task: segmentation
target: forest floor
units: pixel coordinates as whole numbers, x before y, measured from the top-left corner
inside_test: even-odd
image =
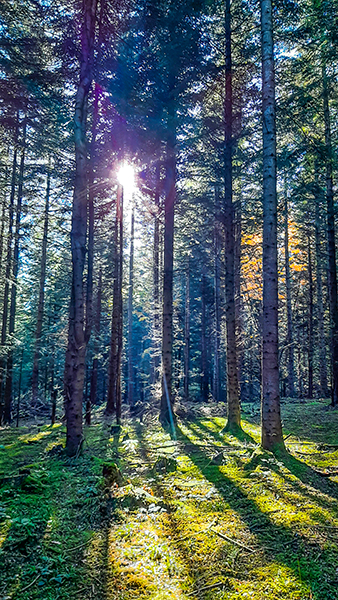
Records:
[[[242,439],[221,433],[225,423],[220,405],[192,405],[179,420],[175,436],[164,432],[155,416],[146,416],[143,424],[137,419],[125,420],[122,428],[98,420],[86,431],[82,456],[67,459],[62,451],[65,436],[64,427],[32,424],[0,430],[0,599],[79,600],[197,600],[267,599],[272,600],[338,600],[338,411],[327,408],[328,401],[303,402],[295,401],[282,402],[282,413],[288,454],[276,457],[259,449],[259,406],[244,405]]]

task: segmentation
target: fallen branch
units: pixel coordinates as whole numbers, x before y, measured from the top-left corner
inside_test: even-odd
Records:
[[[254,552],[254,549],[250,548],[243,544],[229,537],[222,533],[217,531],[212,528],[210,528],[210,532],[211,531],[223,539],[246,550],[246,551],[253,552]]]
[[[201,588],[199,588],[197,592],[191,592],[185,595],[189,596],[192,596],[198,594],[198,593],[213,589],[225,585],[225,582],[216,582],[218,583],[208,585]]]

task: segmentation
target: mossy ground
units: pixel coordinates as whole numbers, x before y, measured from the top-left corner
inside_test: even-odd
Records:
[[[175,439],[162,430],[156,419],[126,421],[120,430],[98,422],[86,430],[83,455],[75,459],[67,459],[61,451],[65,433],[61,426],[33,426],[0,430],[0,599],[64,600],[69,598],[107,600],[149,599],[154,600],[182,599],[229,600],[249,598],[255,600],[338,600],[338,476],[323,477],[338,468],[338,411],[327,409],[327,401],[289,402],[282,404],[285,437],[289,454],[277,457],[259,450],[259,409],[251,405],[244,406],[243,435],[237,437],[221,432],[226,422],[219,409],[211,406],[195,410],[196,417],[178,422]],[[104,465],[116,463],[125,479],[118,484],[102,474]]]

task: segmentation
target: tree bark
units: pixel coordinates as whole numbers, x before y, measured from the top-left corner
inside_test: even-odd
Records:
[[[214,326],[215,330],[214,335],[214,367],[213,390],[213,394],[215,402],[219,402],[221,398],[220,358],[221,348],[221,275],[221,221],[219,197],[219,190],[216,186],[215,193],[215,214],[214,237],[214,305],[215,317]]]
[[[293,324],[292,314],[291,293],[291,277],[290,268],[289,245],[288,211],[288,195],[286,175],[285,174],[284,181],[284,236],[285,264],[286,293],[287,305],[287,329],[288,363],[288,394],[291,398],[295,397],[295,378],[294,355],[294,347]]]
[[[201,394],[203,402],[208,402],[209,396],[209,377],[207,355],[207,329],[206,306],[206,296],[207,292],[206,277],[203,273],[201,284]]]
[[[80,78],[76,96],[74,123],[75,152],[76,166],[73,200],[71,239],[72,259],[72,265],[73,269],[67,352],[66,357],[64,382],[67,429],[66,451],[69,456],[77,454],[82,443],[83,436],[82,421],[82,409],[85,368],[86,347],[88,342],[88,335],[85,330],[84,315],[84,296],[85,288],[83,275],[84,271],[86,251],[88,201],[87,178],[88,163],[87,158],[87,120],[88,98],[93,76],[93,65],[97,0],[83,0],[82,13],[83,18],[81,32]]]
[[[190,258],[188,254],[187,258],[185,290],[185,315],[184,338],[184,397],[187,401],[189,398],[189,378],[190,356]]]
[[[131,408],[135,404],[134,392],[133,369],[133,294],[134,272],[134,204],[132,207],[131,222],[130,245],[129,268],[129,279],[128,302],[128,403]]]
[[[13,231],[14,212],[15,190],[16,182],[17,160],[18,137],[19,127],[19,118],[17,114],[16,130],[15,131],[11,180],[11,188],[9,204],[9,212],[8,225],[6,258],[5,281],[3,303],[1,337],[1,347],[3,351],[0,355],[0,425],[3,420],[4,407],[1,401],[3,384],[5,377],[5,371],[6,361],[4,349],[7,339],[8,312],[9,302],[9,292],[10,280],[12,269],[12,253]]]
[[[325,66],[323,66],[322,71],[324,120],[325,126],[326,166],[326,190],[327,212],[328,261],[329,263],[329,294],[330,304],[331,338],[332,358],[331,362],[332,374],[332,395],[331,402],[332,406],[338,406],[338,309],[337,286],[336,255],[335,230],[334,200],[333,191],[333,168],[332,164],[333,160],[329,103],[329,96],[327,78]]]
[[[278,280],[277,257],[277,203],[276,180],[276,125],[274,60],[272,16],[272,5],[271,0],[261,0],[261,33],[262,55],[262,106],[263,128],[263,316],[262,331],[263,335],[262,370],[262,448],[273,451],[279,447],[284,447],[280,409],[279,385],[278,342]]]
[[[19,264],[19,254],[20,236],[21,216],[25,158],[26,132],[26,122],[24,119],[22,137],[22,148],[21,153],[19,174],[17,203],[16,212],[15,237],[13,257],[12,283],[11,290],[10,312],[9,319],[9,326],[8,330],[10,338],[7,359],[6,379],[4,397],[4,423],[11,423],[11,417],[12,392],[13,382],[14,339],[13,338],[15,330],[16,307],[17,287],[17,280]]]
[[[325,341],[324,320],[323,294],[322,275],[322,263],[321,238],[321,232],[320,203],[321,195],[318,180],[317,170],[318,166],[315,164],[315,229],[316,251],[316,310],[318,322],[318,337],[319,359],[320,392],[322,397],[327,398],[329,394],[328,387],[327,378],[326,345]]]
[[[231,15],[230,0],[225,0],[225,43],[226,47],[225,66],[225,104],[224,108],[225,124],[224,178],[225,186],[224,206],[225,212],[224,218],[225,236],[225,298],[226,330],[227,390],[228,415],[226,429],[230,431],[238,431],[241,427],[241,417],[238,372],[237,347],[237,333],[235,303],[235,280],[234,261],[235,257],[234,216],[232,181],[232,148],[233,144],[232,129],[233,112],[232,85],[231,29]]]
[[[110,351],[108,382],[107,403],[105,413],[107,416],[112,415],[116,410],[116,419],[119,420],[118,411],[118,407],[120,400],[120,378],[122,347],[122,274],[123,250],[123,192],[122,187],[118,184],[116,203],[116,214],[114,240],[114,271],[113,304]]]
[[[159,283],[160,279],[160,214],[160,190],[161,182],[160,165],[159,162],[156,166],[156,182],[155,195],[154,199],[155,203],[154,231],[153,250],[153,332],[153,383],[155,386],[158,381],[160,365],[160,356],[161,352],[160,335],[160,287]]]
[[[173,254],[174,232],[174,208],[176,193],[176,158],[175,153],[176,139],[175,128],[173,122],[168,124],[166,167],[164,214],[164,255],[163,278],[163,311],[162,334],[162,389],[160,411],[160,420],[163,425],[167,425],[172,424],[175,419],[173,408],[172,379],[172,353],[173,331]],[[172,115],[171,121],[175,121]]]
[[[309,287],[308,328],[308,398],[313,399],[313,353],[314,355],[313,340],[314,337],[313,332],[313,279],[312,264],[311,249],[311,245],[310,234],[308,240],[308,273]]]
[[[98,362],[99,342],[100,330],[101,314],[102,292],[102,267],[100,267],[99,274],[98,286],[97,291],[97,303],[95,321],[94,328],[95,328],[94,351],[94,356],[93,360],[91,376],[90,395],[87,401],[86,408],[86,417],[85,421],[87,425],[91,425],[91,412],[93,404],[96,402],[97,391],[98,371]]]
[[[44,311],[45,282],[46,276],[47,251],[49,218],[50,191],[51,169],[51,163],[49,158],[47,177],[45,209],[44,212],[44,227],[42,243],[42,249],[40,265],[40,272],[39,295],[37,317],[37,322],[35,336],[35,348],[33,364],[32,381],[32,400],[33,406],[37,404],[38,398],[39,365],[42,327]]]

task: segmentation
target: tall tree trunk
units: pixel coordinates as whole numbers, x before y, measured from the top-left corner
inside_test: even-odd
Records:
[[[225,184],[224,218],[225,232],[225,291],[226,329],[227,389],[228,416],[226,428],[229,431],[238,431],[241,427],[241,417],[238,372],[235,299],[235,283],[234,260],[235,245],[234,232],[234,211],[232,195],[232,148],[233,144],[232,131],[233,110],[232,89],[232,68],[231,45],[231,15],[230,0],[225,0],[225,43],[226,47],[225,66],[225,104],[224,108],[225,122],[224,180]]]
[[[285,270],[286,288],[287,310],[287,329],[288,363],[288,394],[291,398],[295,397],[295,378],[294,355],[294,347],[293,324],[292,314],[291,293],[291,277],[290,268],[289,245],[288,211],[288,195],[286,175],[285,173],[284,180],[284,230]]]
[[[107,416],[112,415],[116,410],[116,417],[119,421],[118,406],[120,401],[121,369],[121,361],[122,349],[121,345],[122,337],[122,273],[123,251],[123,193],[122,186],[118,185],[116,203],[116,215],[114,237],[114,271],[113,304],[109,366],[108,381],[107,403],[105,413]]]
[[[174,208],[176,193],[176,157],[175,153],[176,139],[175,127],[173,123],[174,119],[172,115],[168,128],[166,166],[165,191],[164,214],[164,255],[163,278],[163,312],[162,335],[162,389],[160,411],[160,420],[163,425],[167,425],[171,424],[176,420],[173,411],[172,376],[172,365],[173,359],[172,354],[173,332],[173,254],[174,232]]]
[[[215,319],[214,326],[215,330],[214,337],[214,367],[213,390],[213,394],[215,402],[219,402],[221,397],[220,359],[221,345],[221,263],[221,221],[219,197],[219,190],[216,186],[215,193],[215,213],[214,236],[214,307]]]
[[[338,405],[338,310],[337,287],[335,230],[334,200],[333,193],[333,166],[332,168],[333,156],[331,138],[331,133],[328,84],[325,65],[322,69],[323,91],[323,103],[325,127],[326,163],[326,185],[327,219],[328,252],[329,272],[329,288],[330,310],[331,329],[332,367],[332,406]]]
[[[308,240],[308,273],[309,287],[308,326],[308,398],[313,399],[313,352],[314,354],[313,341],[314,336],[313,333],[313,281],[312,264],[311,249],[311,245],[310,234]]]
[[[90,391],[90,395],[87,401],[86,408],[86,419],[85,421],[87,425],[91,425],[91,409],[92,405],[96,402],[97,392],[98,370],[98,362],[99,342],[100,330],[101,314],[102,292],[102,267],[100,267],[99,274],[98,286],[97,291],[97,303],[95,321],[94,328],[95,328],[94,351],[94,356],[92,365],[91,380]]]
[[[205,274],[202,275],[201,290],[201,356],[201,395],[204,402],[208,402],[209,392],[209,375],[208,371],[207,350],[207,329],[206,306],[206,299],[207,291],[206,278]]]
[[[37,322],[35,336],[35,348],[33,364],[32,381],[32,400],[33,406],[37,404],[38,398],[39,365],[42,327],[44,312],[45,281],[46,277],[47,250],[49,218],[50,190],[51,170],[51,162],[49,158],[47,177],[45,209],[44,214],[44,227],[42,243],[42,249],[40,265],[40,274],[39,295],[37,317]]]
[[[93,76],[93,65],[97,0],[83,0],[82,11],[80,77],[75,104],[74,129],[76,167],[73,200],[71,239],[73,273],[69,321],[68,344],[66,355],[64,380],[67,429],[66,451],[69,456],[75,455],[79,450],[83,440],[82,417],[82,408],[86,350],[88,339],[88,334],[85,330],[84,315],[84,272],[86,249],[88,200],[87,195],[87,172],[88,168],[87,153],[87,120],[88,98]]]
[[[160,354],[161,350],[160,345],[160,288],[159,284],[160,278],[160,229],[160,218],[159,214],[160,210],[160,188],[161,184],[160,163],[156,164],[156,182],[155,195],[154,199],[155,203],[154,231],[153,250],[153,332],[153,363],[152,367],[153,375],[153,379],[152,383],[156,384],[158,380],[160,364]]]
[[[134,204],[132,207],[131,222],[130,245],[129,270],[129,279],[128,302],[128,403],[131,408],[135,402],[134,392],[133,369],[133,294],[134,272]]]
[[[322,264],[321,239],[321,229],[320,206],[321,193],[318,181],[317,169],[317,165],[315,165],[315,176],[316,180],[315,191],[315,228],[316,250],[316,302],[318,325],[318,337],[319,359],[320,392],[322,397],[326,398],[329,395],[327,379],[326,345],[325,341],[324,322],[323,291],[322,280]]]
[[[2,281],[3,252],[4,242],[4,237],[5,225],[6,217],[5,219],[7,204],[7,198],[8,172],[8,166],[6,163],[5,170],[5,176],[4,187],[2,207],[1,221],[0,240],[0,277]]]
[[[190,258],[188,254],[187,258],[185,290],[185,315],[184,338],[184,397],[187,401],[189,398],[189,378],[190,356]]]
[[[279,384],[278,341],[278,280],[277,257],[277,204],[276,181],[276,139],[275,94],[274,57],[272,29],[272,5],[271,0],[261,0],[261,33],[262,55],[262,105],[263,127],[263,316],[262,331],[263,335],[262,376],[262,447],[268,450],[273,450],[284,446],[280,410]]]
[[[8,312],[9,302],[9,288],[12,269],[12,253],[13,231],[14,210],[15,190],[16,182],[17,160],[18,135],[19,127],[19,117],[17,114],[17,118],[14,142],[12,167],[11,182],[11,188],[9,206],[8,231],[7,236],[6,268],[5,271],[5,280],[2,317],[1,342],[2,353],[0,355],[0,424],[2,423],[3,417],[4,407],[1,401],[3,384],[5,377],[5,371],[6,361],[4,349],[7,339]]]
[[[19,262],[19,254],[20,234],[23,188],[25,157],[26,131],[26,122],[24,120],[22,136],[22,146],[20,163],[18,189],[18,194],[16,212],[15,239],[14,245],[12,279],[9,324],[8,332],[10,337],[7,358],[6,379],[4,397],[4,423],[11,423],[11,409],[13,380],[14,338],[16,311],[17,281]]]

